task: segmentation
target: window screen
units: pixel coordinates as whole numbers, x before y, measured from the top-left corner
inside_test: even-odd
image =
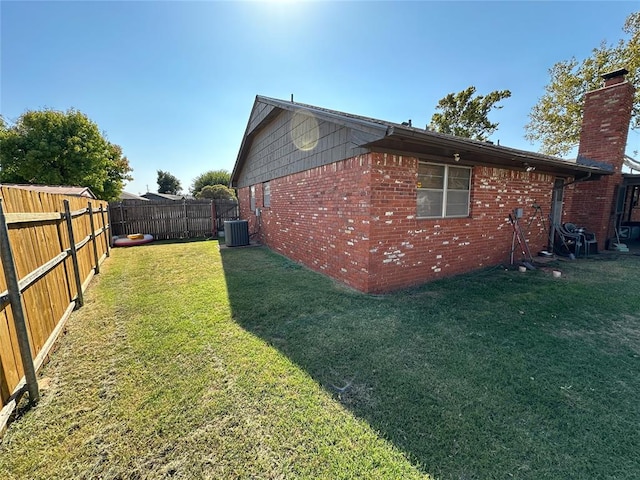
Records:
[[[417,217],[463,217],[469,215],[469,196],[470,190],[471,168],[425,163],[420,162],[418,168],[417,199]]]

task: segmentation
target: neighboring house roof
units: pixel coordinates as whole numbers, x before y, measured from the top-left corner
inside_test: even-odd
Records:
[[[86,197],[86,198],[97,199],[97,198],[90,188],[86,187],[72,186],[55,186],[43,185],[21,184],[2,184],[2,186],[26,190],[33,191],[64,195]]]
[[[160,193],[152,192],[148,192],[140,196],[149,200],[167,200],[176,201],[185,199],[188,196],[184,195],[177,195]]]
[[[253,138],[278,115],[285,111],[306,113],[319,120],[347,127],[350,133],[349,142],[352,146],[352,152],[347,152],[346,158],[367,151],[379,151],[420,157],[457,158],[466,165],[491,165],[509,168],[525,169],[530,166],[552,174],[572,176],[579,178],[594,178],[613,173],[609,166],[581,158],[571,161],[541,154],[445,134],[387,121],[337,111],[309,105],[260,96],[256,97],[231,177],[231,186],[237,187],[239,178],[250,149]],[[334,159],[327,159],[327,163],[331,163]]]
[[[120,195],[119,198],[121,200],[134,200],[149,201],[149,199],[138,195],[123,191]]]

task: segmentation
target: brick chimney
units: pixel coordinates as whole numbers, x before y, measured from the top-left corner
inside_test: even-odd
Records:
[[[613,229],[616,189],[623,182],[621,174],[631,117],[635,88],[624,78],[628,71],[621,69],[602,76],[605,84],[602,88],[589,92],[585,96],[578,157],[578,163],[598,166],[612,170],[614,175],[603,176],[600,180],[583,182],[575,184],[572,194],[571,208],[566,217],[567,221],[586,227],[595,233],[600,249],[605,248],[606,240],[616,235]]]

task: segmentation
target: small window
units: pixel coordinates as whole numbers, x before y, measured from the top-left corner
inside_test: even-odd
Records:
[[[266,207],[270,207],[270,198],[271,194],[270,189],[270,182],[265,182],[263,185],[263,206]]]
[[[250,188],[250,207],[251,211],[255,211],[256,207],[256,200],[255,189],[255,185],[252,185]]]
[[[469,196],[470,190],[471,168],[445,165],[431,164],[420,162],[418,168],[417,199],[417,216],[438,218],[449,217],[464,217],[469,215]]]

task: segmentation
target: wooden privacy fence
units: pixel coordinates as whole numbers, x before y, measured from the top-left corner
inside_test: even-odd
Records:
[[[126,200],[109,203],[110,219],[113,235],[126,235],[140,233],[153,235],[157,239],[173,239],[207,237],[216,236],[218,231],[222,229],[224,221],[237,219],[239,214],[237,201],[199,200],[185,200],[178,201],[156,201]]]
[[[38,392],[35,373],[42,364],[71,312],[83,304],[83,293],[94,274],[99,273],[100,265],[109,254],[109,231],[107,203],[82,197],[71,197],[0,186],[0,263],[3,272],[0,276],[0,408],[0,436],[17,402],[25,391],[29,392],[30,401],[38,401]]]

